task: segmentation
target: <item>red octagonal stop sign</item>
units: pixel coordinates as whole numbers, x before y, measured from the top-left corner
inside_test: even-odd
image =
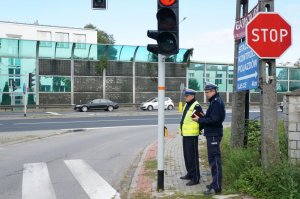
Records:
[[[279,58],[291,45],[291,27],[280,15],[276,13],[272,13],[268,12],[269,13],[260,13],[255,16],[248,24],[246,28],[246,38],[248,46],[261,58]]]

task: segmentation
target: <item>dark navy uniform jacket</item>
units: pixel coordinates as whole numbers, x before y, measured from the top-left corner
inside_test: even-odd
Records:
[[[199,118],[198,123],[199,121],[200,125],[204,127],[204,136],[222,136],[223,134],[223,126],[222,124],[225,118],[225,106],[221,98],[220,98],[218,93],[217,93],[209,99],[209,106],[205,115],[205,117]]]

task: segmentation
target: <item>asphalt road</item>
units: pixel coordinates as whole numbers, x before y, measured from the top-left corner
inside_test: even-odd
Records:
[[[134,164],[146,146],[155,141],[157,137],[157,126],[141,126],[134,127],[121,127],[99,128],[96,130],[84,131],[54,136],[39,140],[11,145],[0,148],[0,199],[38,199],[42,198],[53,199],[64,199],[69,198],[76,199],[103,198],[103,195],[100,197],[93,197],[86,192],[84,188],[88,188],[93,189],[95,186],[102,189],[106,186],[99,186],[99,182],[94,182],[95,178],[92,175],[99,175],[96,179],[101,177],[116,191],[121,192],[121,188],[130,184],[130,180],[125,178],[128,174],[131,168],[135,169]],[[79,168],[78,172],[73,173],[70,166],[66,164],[69,161],[73,162],[73,169]],[[81,168],[82,162],[89,166],[89,169]],[[49,193],[49,189],[53,191],[46,197],[40,197],[41,195]],[[178,125],[170,125],[170,129],[176,129]],[[93,181],[80,183],[80,179],[84,181],[89,180]],[[89,184],[84,186],[81,184]],[[101,191],[102,194],[106,191]]]
[[[150,125],[157,125],[157,115],[152,113],[154,115],[148,115],[142,112],[132,116],[131,115],[123,116],[107,116],[107,113],[101,112],[96,114],[92,114],[87,117],[86,115],[81,115],[84,117],[80,117],[81,112],[76,114],[80,115],[77,117],[70,117],[70,115],[63,115],[59,117],[53,118],[36,118],[18,119],[14,118],[4,119],[2,118],[0,121],[0,132],[15,132],[28,131],[47,130],[70,129],[94,128],[103,127],[127,126]],[[165,115],[165,124],[179,124],[182,115],[175,112]],[[250,112],[250,119],[255,119],[259,118],[260,114],[259,112]],[[227,113],[226,116],[225,122],[231,122],[231,113]],[[280,118],[282,117],[281,112],[278,112]]]

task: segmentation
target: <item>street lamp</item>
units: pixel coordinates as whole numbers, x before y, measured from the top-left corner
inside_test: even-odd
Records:
[[[185,20],[186,20],[187,17],[184,17],[179,23],[179,24]]]

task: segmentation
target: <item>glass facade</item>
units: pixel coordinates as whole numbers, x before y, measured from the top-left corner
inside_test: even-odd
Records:
[[[24,40],[0,38],[0,105],[19,105],[23,104],[23,97],[26,90],[27,104],[35,104],[37,100],[38,94],[44,96],[53,93],[65,93],[66,96],[72,94],[72,85],[76,83],[72,78],[71,70],[75,68],[72,62],[60,62],[60,60],[71,60],[94,61],[101,60],[102,57],[107,57],[109,61],[118,61],[129,62],[133,61],[140,62],[157,62],[157,55],[148,52],[145,46],[132,46],[120,45],[98,44],[91,44],[85,43],[86,39],[84,35],[76,35],[75,41],[79,43],[69,42],[69,35],[64,33],[57,33],[55,36],[58,42],[49,41],[52,33],[40,31],[37,36],[43,41]],[[166,62],[177,62],[179,63],[186,62],[188,49],[180,49],[179,53],[166,59]],[[28,90],[28,73],[33,73],[38,82],[35,81],[35,85]]]
[[[135,46],[117,45],[95,44],[67,42],[69,40],[68,35],[56,35],[60,38],[60,42],[23,40],[13,39],[0,39],[0,105],[19,105],[23,104],[23,94],[26,91],[27,104],[35,104],[38,100],[40,94],[46,99],[51,94],[56,94],[66,97],[71,97],[79,86],[80,77],[83,73],[87,76],[94,76],[89,80],[92,82],[101,82],[97,73],[89,69],[90,65],[89,61],[94,61],[101,60],[104,56],[110,61],[118,61],[127,63],[126,70],[117,72],[123,73],[132,72],[132,64],[129,62],[158,62],[157,55],[150,53],[145,46]],[[219,91],[229,93],[233,91],[233,65],[224,63],[191,62],[187,71],[187,77],[188,87],[202,92],[206,82],[211,82],[219,86]],[[277,92],[282,93],[300,89],[300,68],[288,67],[276,67],[277,85]],[[174,63],[187,63],[189,59],[190,50],[186,49],[180,49],[178,54],[167,57],[165,62]],[[28,76],[29,72],[35,74],[35,85],[30,89],[25,89],[28,85]],[[77,42],[84,42],[85,38],[79,34]],[[49,33],[42,33],[41,37],[49,38]],[[81,66],[77,61],[87,61],[87,64]],[[252,94],[260,91],[259,90],[251,90]],[[76,69],[73,63],[78,64]],[[95,91],[102,90],[97,87]],[[80,90],[86,90],[85,87]]]
[[[208,63],[194,62],[190,64],[188,72],[188,87],[194,89],[198,91],[203,91],[204,86],[206,81],[213,83],[219,86],[219,92],[233,92],[233,69],[234,69],[232,64]],[[276,67],[277,85],[277,92],[287,92],[296,90],[300,88],[300,68],[282,67]],[[258,88],[250,91],[251,92],[259,92]]]

